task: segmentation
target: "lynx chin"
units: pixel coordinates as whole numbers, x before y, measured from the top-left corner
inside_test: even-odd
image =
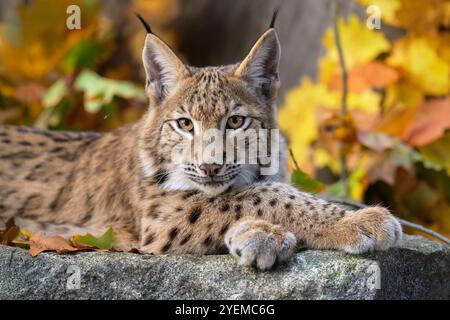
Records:
[[[398,220],[383,207],[372,207],[355,211],[302,192],[287,183],[285,146],[281,135],[276,143],[268,133],[278,129],[276,102],[279,85],[278,67],[280,58],[280,44],[273,25],[261,35],[241,62],[225,66],[198,68],[185,65],[161,39],[152,33],[149,26],[142,20],[148,31],[143,50],[142,59],[147,78],[145,88],[149,103],[147,113],[137,122],[106,133],[52,131],[12,126],[0,126],[0,221],[15,216],[17,225],[26,229],[65,236],[87,232],[101,235],[110,225],[114,229],[117,241],[116,248],[124,250],[136,248],[145,253],[161,254],[172,253],[211,254],[228,251],[243,265],[252,265],[265,270],[293,255],[297,242],[302,241],[310,248],[343,250],[350,253],[360,253],[372,250],[383,250],[395,245],[403,233]],[[258,156],[253,161],[241,161],[242,150],[248,151],[257,139],[258,148],[268,152],[249,152]],[[222,144],[214,148],[214,156],[197,154],[199,149],[206,149],[212,144]],[[263,175],[263,169],[271,164],[272,159],[278,163],[273,173]],[[207,138],[212,129],[215,133],[215,139]]]

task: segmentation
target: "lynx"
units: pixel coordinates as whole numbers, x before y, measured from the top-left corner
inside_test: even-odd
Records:
[[[228,251],[241,264],[265,270],[291,257],[299,241],[313,249],[336,249],[356,254],[372,250],[383,250],[395,245],[402,235],[402,229],[397,219],[382,207],[353,210],[300,191],[286,182],[286,164],[282,138],[280,150],[276,155],[280,163],[277,173],[266,175],[261,173],[264,166],[259,163],[243,163],[223,152],[222,161],[211,161],[195,153],[195,145],[229,143],[250,131],[278,130],[276,102],[279,86],[278,66],[280,57],[280,44],[273,25],[262,34],[242,61],[234,65],[198,68],[185,65],[161,39],[152,33],[150,27],[142,20],[148,31],[143,51],[143,64],[147,77],[145,89],[149,102],[148,111],[138,122],[104,133],[50,131],[24,127],[0,126],[0,218],[4,220],[14,216],[18,225],[29,230],[67,236],[85,232],[100,234],[110,225],[114,229],[117,248],[124,250],[135,248],[146,254],[211,254]],[[221,138],[204,142],[202,137],[210,128],[221,133]],[[270,145],[269,139],[260,139],[265,148]]]

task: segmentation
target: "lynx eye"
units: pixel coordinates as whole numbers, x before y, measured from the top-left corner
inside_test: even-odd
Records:
[[[181,129],[188,132],[193,132],[194,127],[192,121],[189,119],[185,118],[181,118],[176,120],[177,126]]]
[[[245,121],[245,117],[237,115],[235,115],[228,118],[226,126],[227,129],[238,129],[242,127]]]

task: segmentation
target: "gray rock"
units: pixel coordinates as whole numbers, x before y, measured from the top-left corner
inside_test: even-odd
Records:
[[[186,255],[149,256],[126,253],[114,253],[86,252],[74,254],[43,253],[37,257],[31,257],[25,249],[0,246],[0,299],[450,299],[450,249],[444,245],[416,236],[406,236],[400,245],[385,252],[377,252],[360,256],[346,254],[341,252],[308,250],[299,252],[289,261],[268,272],[261,272],[238,266],[233,258],[227,255],[205,256],[201,257]],[[77,274],[80,280],[78,289]]]

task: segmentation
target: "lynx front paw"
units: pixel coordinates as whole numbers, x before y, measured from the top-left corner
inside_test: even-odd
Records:
[[[398,220],[384,208],[378,207],[373,207],[371,208],[363,209],[355,212],[345,218],[345,223],[348,224],[351,233],[350,238],[352,239],[350,244],[347,244],[342,247],[343,250],[350,253],[361,253],[374,250],[385,250],[395,245],[402,238],[402,229]]]
[[[225,236],[225,242],[231,254],[237,258],[240,264],[248,266],[253,265],[262,270],[270,269],[274,265],[276,261],[283,261],[290,257],[293,253],[296,245],[296,237],[290,232],[286,231],[279,226],[267,222],[263,220],[248,219],[242,221],[231,228]]]

